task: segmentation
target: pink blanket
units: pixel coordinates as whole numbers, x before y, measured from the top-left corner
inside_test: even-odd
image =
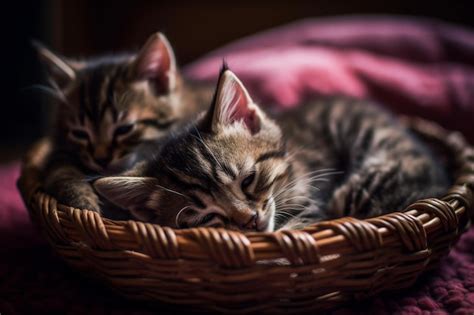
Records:
[[[451,129],[459,129],[474,142],[474,129],[472,125],[474,118],[474,33],[458,27],[429,20],[412,20],[397,18],[354,17],[333,19],[307,20],[265,32],[236,42],[213,52],[186,68],[186,73],[191,77],[213,81],[224,58],[262,104],[281,107],[293,107],[310,95],[345,94],[357,97],[368,97],[381,101],[394,111],[432,119]]]
[[[446,126],[459,129],[474,142],[474,129],[470,125],[474,119],[474,33],[460,28],[431,21],[419,21],[395,19],[353,18],[349,19],[305,21],[244,39],[212,53],[186,68],[187,75],[195,78],[214,80],[223,56],[251,89],[253,95],[270,106],[290,107],[311,94],[343,93],[358,96],[369,96],[382,101],[399,112],[415,114],[434,119]],[[53,255],[38,233],[32,226],[15,187],[15,181],[18,175],[18,164],[0,166],[0,314],[40,314],[44,313],[97,314],[155,314],[157,306],[161,314],[172,314],[173,310],[167,305],[153,306],[127,301],[118,297],[95,282],[83,278]],[[461,239],[438,269],[422,277],[413,288],[393,293],[386,293],[373,299],[334,310],[334,314],[474,314],[474,228],[470,229]]]

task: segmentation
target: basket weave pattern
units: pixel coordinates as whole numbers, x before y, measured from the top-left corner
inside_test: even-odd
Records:
[[[365,298],[381,291],[410,287],[421,273],[436,266],[469,223],[472,216],[474,181],[474,150],[468,146],[460,134],[452,133],[430,123],[417,119],[405,120],[412,129],[427,141],[433,143],[447,154],[453,169],[454,184],[442,198],[420,200],[403,211],[364,220],[349,217],[315,224],[301,231],[286,231],[270,233],[244,233],[222,229],[202,228],[179,230],[136,221],[115,221],[104,218],[95,212],[73,208],[59,203],[41,190],[41,179],[36,165],[47,145],[43,142],[34,147],[25,159],[18,185],[33,220],[38,224],[57,253],[73,267],[102,280],[121,294],[131,298],[169,302],[225,312],[257,313],[298,313],[328,308],[349,300]]]

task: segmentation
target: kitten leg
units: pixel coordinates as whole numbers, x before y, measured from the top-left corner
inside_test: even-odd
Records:
[[[390,207],[390,202],[384,202],[384,194],[391,194],[391,190],[403,184],[399,162],[388,161],[382,164],[375,164],[365,167],[354,173],[335,190],[328,204],[327,210],[330,217],[334,217],[351,216],[363,218],[381,214],[380,213],[400,209],[384,209],[384,207]]]
[[[83,173],[72,165],[62,165],[48,170],[46,179],[45,180],[45,190],[55,196],[59,202],[76,208],[90,210],[100,212],[100,204],[99,199],[92,186],[87,181]]]

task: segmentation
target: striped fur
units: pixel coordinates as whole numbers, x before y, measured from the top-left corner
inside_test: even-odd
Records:
[[[241,82],[228,70],[223,69],[214,100],[210,110],[179,133],[168,138],[152,149],[154,158],[150,159],[146,153],[142,164],[126,173],[134,179],[130,184],[123,178],[106,177],[95,181],[95,187],[105,198],[133,212],[141,208],[142,215],[136,218],[144,218],[143,212],[154,214],[148,216],[152,222],[179,228],[201,226],[227,227],[233,229],[267,231],[278,229],[300,228],[322,219],[344,216],[366,217],[403,208],[415,199],[436,195],[448,185],[446,175],[427,149],[410,134],[390,115],[369,102],[340,98],[315,101],[271,119],[251,100]],[[137,198],[128,200],[121,197],[130,190],[134,190],[141,177],[145,180],[153,179],[153,186],[142,194],[143,203],[136,203]]]
[[[174,55],[168,42],[162,34],[158,33],[152,36],[138,54],[129,54],[74,61],[57,56],[43,47],[39,48],[40,56],[46,65],[51,82],[56,89],[58,102],[53,118],[53,127],[50,134],[54,142],[54,148],[45,171],[47,175],[45,188],[63,203],[99,211],[98,199],[88,181],[87,177],[115,172],[131,161],[133,150],[141,143],[158,139],[173,131],[181,123],[189,119],[209,102],[213,90],[205,86],[183,80],[177,70],[174,59]]]

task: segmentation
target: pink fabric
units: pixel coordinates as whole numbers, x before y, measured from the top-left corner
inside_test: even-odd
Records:
[[[262,104],[281,107],[293,107],[310,95],[345,94],[357,97],[369,97],[382,102],[394,111],[433,119],[449,128],[460,130],[474,142],[474,129],[471,124],[474,119],[474,33],[461,28],[429,20],[413,20],[396,18],[354,17],[334,19],[308,20],[259,34],[231,44],[208,55],[186,68],[186,73],[191,77],[206,80],[214,80],[224,58]]]
[[[184,69],[190,77],[213,80],[221,64],[221,58],[225,56],[230,65],[251,88],[254,97],[276,107],[292,107],[309,94],[338,92],[359,96],[370,96],[387,102],[390,107],[405,113],[413,113],[436,119],[445,125],[458,128],[473,139],[473,130],[468,123],[473,121],[474,95],[473,77],[474,53],[474,34],[462,29],[429,21],[411,21],[388,19],[354,19],[306,21],[245,39],[215,52]],[[167,305],[150,305],[127,301],[117,296],[94,281],[89,281],[65,265],[54,255],[30,222],[25,208],[16,190],[15,183],[18,173],[18,164],[0,166],[0,314],[41,314],[45,313],[94,314],[155,314],[157,309],[162,314],[177,313]],[[334,314],[474,314],[474,228],[465,233],[438,269],[424,276],[411,288],[382,295],[367,301],[352,304],[333,311]]]
[[[33,229],[28,215],[21,198],[17,190],[15,183],[19,175],[19,163],[14,163],[9,165],[5,165],[0,168],[0,250],[18,248],[29,247],[33,245],[44,244],[44,241],[40,238],[35,229]]]

